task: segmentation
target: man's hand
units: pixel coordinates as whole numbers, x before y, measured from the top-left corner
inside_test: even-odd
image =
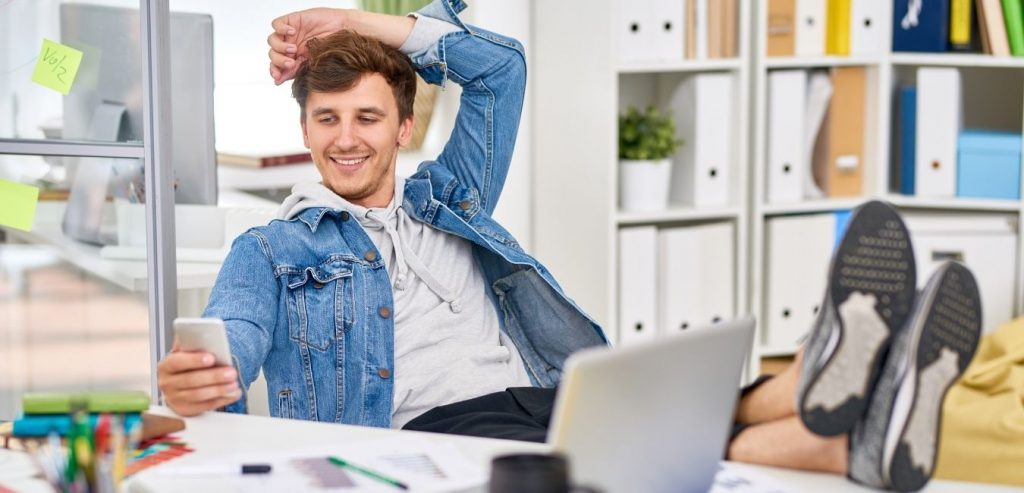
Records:
[[[164,396],[165,403],[178,414],[184,416],[194,416],[206,411],[216,409],[237,401],[242,395],[236,379],[237,373],[234,368],[222,366],[214,367],[215,362],[212,354],[204,352],[181,352],[176,348],[158,364],[158,386]]]
[[[311,39],[331,34],[344,28],[347,11],[342,9],[314,8],[288,14],[277,18],[272,21],[273,32],[268,37],[270,65],[270,73],[277,86],[293,77],[301,64],[308,56],[306,42]]]

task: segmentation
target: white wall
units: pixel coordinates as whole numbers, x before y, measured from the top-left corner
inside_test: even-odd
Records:
[[[276,17],[289,12],[320,6],[352,8],[356,0],[341,1],[279,0],[273,2],[234,0],[170,0],[171,10],[206,13],[213,17],[215,52],[215,110],[217,147],[226,150],[242,150],[260,143],[274,142],[274,147],[303,149],[297,105],[291,97],[290,84],[275,86],[269,75],[269,63],[266,40],[271,31],[270,22]]]

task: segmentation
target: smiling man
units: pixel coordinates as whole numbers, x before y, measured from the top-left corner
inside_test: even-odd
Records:
[[[524,97],[526,69],[522,46],[515,40],[463,24],[456,14],[466,6],[459,0],[437,0],[413,16],[397,17],[348,10],[312,9],[277,18],[271,38],[271,74],[278,84],[293,77],[292,93],[299,104],[303,136],[322,181],[297,185],[281,206],[280,219],[247,232],[236,239],[220,273],[204,315],[224,319],[236,369],[214,368],[204,353],[171,352],[160,364],[158,378],[168,406],[186,416],[226,406],[229,411],[245,412],[244,391],[262,369],[267,379],[271,414],[280,417],[399,428],[434,410],[468,403],[496,417],[475,431],[471,420],[460,419],[460,432],[544,440],[547,423],[521,411],[550,406],[567,356],[581,348],[608,343],[601,329],[564,294],[549,272],[491,217],[503,188],[515,142]],[[411,178],[395,176],[398,149],[410,142],[417,71],[429,83],[462,85],[460,108],[450,139],[436,160],[423,162]],[[418,429],[439,429],[430,421]]]

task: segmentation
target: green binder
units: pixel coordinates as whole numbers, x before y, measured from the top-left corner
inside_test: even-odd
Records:
[[[24,394],[22,401],[24,414],[59,414],[68,413],[75,409],[81,409],[90,413],[100,413],[104,412],[121,413],[140,412],[148,409],[150,402],[149,396],[145,392],[135,391],[95,391],[97,392],[71,393],[41,392]]]
[[[1002,4],[1010,50],[1013,56],[1024,56],[1024,13],[1022,10],[1021,0],[1002,0]]]

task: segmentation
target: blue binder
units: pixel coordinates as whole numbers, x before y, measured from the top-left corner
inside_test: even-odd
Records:
[[[893,51],[925,52],[943,52],[948,51],[950,14],[950,0],[923,0],[919,2],[920,10],[915,17],[910,5],[917,3],[912,0],[894,0],[893,21]]]
[[[899,128],[898,132],[899,146],[899,191],[903,194],[912,196],[915,192],[915,162],[916,156],[915,152],[916,126],[916,86],[906,86],[899,89]]]

